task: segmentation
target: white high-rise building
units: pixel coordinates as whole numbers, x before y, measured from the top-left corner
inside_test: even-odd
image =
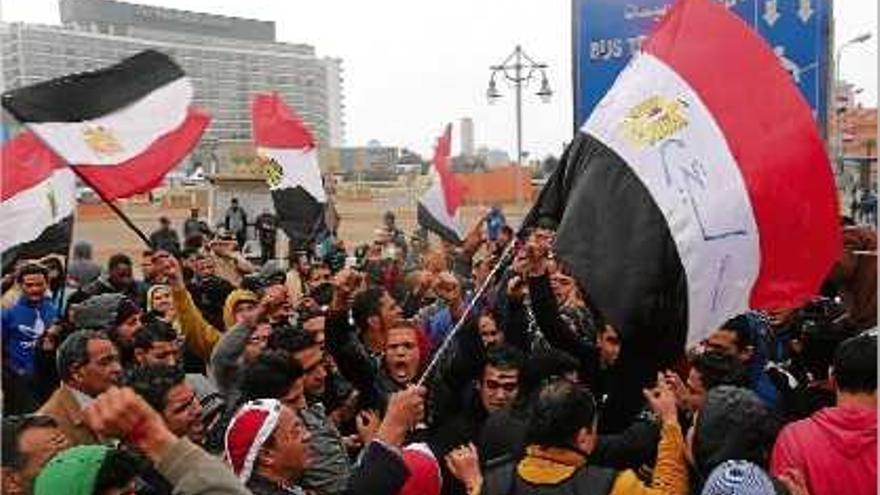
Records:
[[[252,142],[250,108],[252,95],[257,92],[276,91],[302,116],[322,146],[337,145],[344,140],[341,63],[339,58],[318,58],[312,45],[276,42],[274,22],[240,18],[126,3],[110,0],[59,0],[62,26],[50,26],[21,23],[0,23],[2,82],[10,89],[69,74],[109,66],[144,49],[155,49],[170,55],[183,69],[193,82],[195,90],[194,103],[210,111],[213,121],[202,139],[202,146],[209,147],[221,143],[247,143]]]
[[[474,146],[474,127],[473,120],[469,117],[465,117],[460,120],[461,153],[460,154],[465,157],[469,157],[474,156],[475,149]]]

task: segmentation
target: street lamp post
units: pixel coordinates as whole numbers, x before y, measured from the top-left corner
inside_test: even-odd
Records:
[[[523,201],[521,183],[521,172],[523,156],[522,145],[522,89],[534,78],[541,74],[541,86],[535,94],[545,103],[549,102],[552,94],[546,74],[547,64],[538,63],[524,52],[519,44],[514,50],[501,64],[490,66],[491,74],[487,94],[490,104],[502,96],[497,87],[496,78],[499,74],[515,88],[516,130],[517,196],[517,204],[521,205]]]
[[[838,96],[838,92],[841,86],[840,70],[841,64],[841,60],[844,49],[850,46],[868,41],[872,35],[871,33],[864,33],[844,43],[837,49],[835,59],[835,71],[834,108],[836,123],[834,149],[835,147],[835,160],[837,164],[837,169],[838,175],[843,174],[843,152],[842,129],[842,112],[837,109]]]

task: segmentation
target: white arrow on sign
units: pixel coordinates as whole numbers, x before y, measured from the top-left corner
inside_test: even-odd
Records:
[[[814,11],[811,4],[811,0],[800,0],[799,3],[798,17],[802,20],[803,23],[807,23],[811,17],[813,15]]]
[[[781,16],[778,10],[778,4],[777,0],[766,0],[764,4],[764,13],[762,17],[768,25],[772,27],[778,20]]]

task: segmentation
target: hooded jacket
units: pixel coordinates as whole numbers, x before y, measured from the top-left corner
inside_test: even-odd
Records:
[[[828,495],[846,493],[852,495],[877,494],[877,408],[853,406],[823,408],[809,418],[791,424],[784,428],[777,439],[771,458],[770,471],[772,475],[779,476],[791,468],[799,469],[804,473],[810,493],[814,495]]]
[[[242,302],[251,302],[255,304],[259,304],[259,298],[252,291],[240,289],[235,289],[226,297],[223,309],[223,320],[226,328],[231,329],[236,324],[235,317],[235,310],[237,305]]]

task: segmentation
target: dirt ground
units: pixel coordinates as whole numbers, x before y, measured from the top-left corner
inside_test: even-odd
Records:
[[[144,246],[138,237],[107,207],[101,204],[80,204],[77,211],[74,233],[74,241],[86,240],[92,244],[95,261],[102,264],[112,255],[118,252],[126,253],[137,263]],[[389,197],[361,200],[338,198],[336,205],[341,218],[340,235],[351,246],[371,240],[375,231],[381,224],[383,213],[388,210],[395,211],[398,225],[408,234],[416,227],[416,210],[411,198]],[[189,214],[188,208],[168,208],[159,203],[121,203],[121,207],[137,226],[148,235],[158,226],[158,218],[163,215],[170,218],[174,227],[180,231],[184,220]],[[463,224],[469,227],[485,209],[484,205],[463,206]],[[517,208],[514,204],[503,207],[509,223],[515,227],[529,206]]]

